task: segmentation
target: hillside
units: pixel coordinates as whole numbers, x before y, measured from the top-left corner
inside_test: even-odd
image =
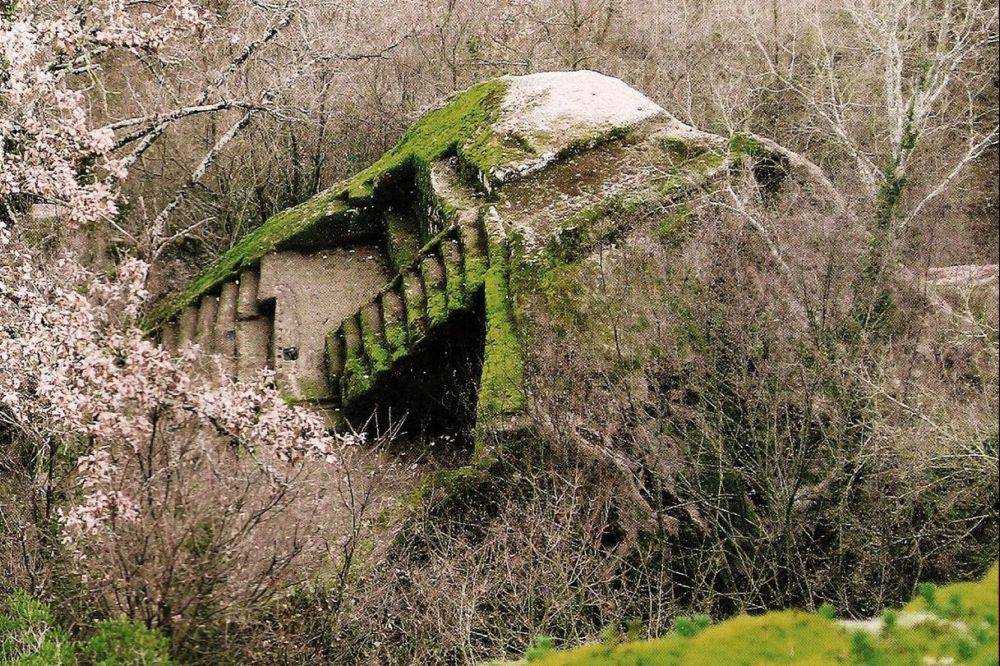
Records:
[[[407,1],[243,0],[0,0],[0,663],[147,664],[624,666],[770,664],[997,664],[997,563],[1000,556],[1000,129],[998,0],[417,0]]]
[[[920,266],[886,258],[877,221],[856,211],[819,165],[761,135],[738,132],[725,137],[690,127],[617,79],[587,71],[512,76],[478,83],[426,112],[376,163],[251,232],[146,320],[171,353],[193,342],[220,358],[208,380],[223,385],[272,369],[286,402],[319,411],[338,432],[363,431],[375,444],[357,452],[372,480],[345,490],[367,498],[327,517],[329,526],[352,525],[337,574],[360,585],[343,610],[359,624],[337,630],[338,649],[445,661],[507,652],[540,631],[579,643],[609,625],[639,620],[653,636],[672,626],[674,616],[702,612],[715,617],[825,603],[862,617],[908,597],[921,579],[979,575],[996,556],[995,500],[996,496],[997,265]],[[820,631],[826,625],[789,612],[773,620]],[[441,627],[475,617],[459,637]],[[388,637],[378,647],[366,643],[368,632]],[[399,618],[387,629],[379,617]]]

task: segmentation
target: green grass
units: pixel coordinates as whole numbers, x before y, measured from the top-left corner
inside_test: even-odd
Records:
[[[888,610],[882,617],[882,628],[876,633],[842,626],[826,612],[807,613],[795,610],[772,612],[758,616],[743,615],[703,629],[697,623],[679,620],[676,629],[663,637],[644,641],[595,643],[564,651],[540,649],[536,643],[522,664],[542,666],[681,666],[792,664],[812,665],[849,664],[880,666],[921,665],[931,663],[994,665],[998,664],[998,568],[995,564],[981,581],[940,586],[921,585],[919,597],[899,611]]]

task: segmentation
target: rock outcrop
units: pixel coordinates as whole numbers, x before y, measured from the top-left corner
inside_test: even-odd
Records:
[[[730,141],[687,126],[623,82],[592,71],[535,74],[487,81],[456,94],[424,116],[377,163],[301,205],[278,214],[242,240],[181,293],[161,303],[148,320],[168,347],[192,341],[223,357],[222,370],[235,379],[271,366],[290,398],[318,405],[341,417],[364,419],[378,408],[392,415],[438,413],[446,417],[458,408],[434,398],[459,376],[472,376],[478,388],[467,413],[479,432],[516,427],[524,409],[524,340],[519,336],[517,291],[526,283],[518,277],[527,262],[536,267],[585,258],[595,244],[621,233],[633,213],[677,203],[729,172],[734,163],[750,159],[756,171],[773,180],[812,166],[768,142],[744,135]]]

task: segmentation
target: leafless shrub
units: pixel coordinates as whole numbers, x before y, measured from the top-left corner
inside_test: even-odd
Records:
[[[503,452],[486,476],[443,488],[448,504],[420,503],[410,507],[403,525],[382,533],[336,594],[319,586],[300,593],[269,620],[289,662],[319,659],[350,663],[469,663],[519,653],[540,633],[573,644],[610,633],[662,634],[678,615],[701,611],[720,618],[741,611],[832,603],[848,614],[867,615],[909,596],[918,579],[973,576],[997,555],[997,366],[995,318],[964,322],[908,283],[893,284],[898,310],[890,335],[860,327],[853,305],[854,269],[865,255],[841,250],[849,221],[836,226],[788,192],[787,211],[737,179],[731,188],[707,193],[688,209],[653,210],[635,231],[581,262],[558,266],[528,306],[535,315],[529,380],[534,434],[526,439],[495,442]],[[760,231],[776,234],[783,267]]]
[[[83,455],[80,443],[53,438],[51,447],[40,446],[23,430],[4,431],[3,484],[0,488],[0,530],[6,589],[24,588],[39,596],[59,600],[60,614],[69,625],[86,626],[91,617],[127,617],[165,632],[183,658],[212,660],[224,651],[230,625],[282,601],[299,586],[314,581],[321,571],[329,574],[330,589],[343,594],[349,582],[347,575],[388,499],[385,483],[399,484],[405,475],[391,463],[378,465],[378,454],[365,447],[345,451],[335,464],[309,456],[284,463],[239,446],[230,438],[208,429],[196,418],[186,419],[174,413],[158,422],[153,436],[117,451],[116,487],[132,495],[138,520],[123,516],[87,536],[68,540],[64,512],[76,484],[76,457]],[[370,443],[379,448],[384,439]]]
[[[190,656],[210,661],[217,650],[255,661],[389,663],[467,662],[518,652],[539,632],[574,642],[635,622],[651,635],[663,632],[679,612],[729,613],[829,601],[859,615],[908,596],[916,579],[965,577],[997,554],[997,336],[994,318],[938,309],[926,291],[890,272],[879,281],[895,305],[878,332],[857,319],[857,276],[878,223],[895,236],[884,259],[919,276],[931,265],[996,261],[996,8],[990,2],[817,0],[770,2],[567,0],[408,3],[390,15],[383,5],[364,0],[332,8],[319,2],[215,7],[220,30],[189,46],[171,66],[101,62],[90,91],[96,111],[119,130],[122,151],[135,155],[129,213],[97,243],[136,250],[154,259],[165,289],[271,215],[374,160],[434,99],[488,76],[588,66],[624,78],[687,122],[728,135],[754,130],[798,150],[823,167],[847,211],[837,216],[802,208],[806,193],[772,200],[746,172],[686,210],[661,211],[684,221],[682,238],[659,234],[659,219],[565,273],[535,303],[530,390],[537,440],[515,446],[483,482],[461,490],[446,514],[418,504],[402,532],[384,530],[403,471],[364,452],[337,476],[311,476],[269,508],[258,537],[248,538],[229,514],[232,506],[266,500],[255,469],[234,468],[227,484],[195,464],[181,477],[155,486],[164,524],[122,543],[121,588],[100,597],[103,611],[125,610],[190,637]],[[0,474],[0,494],[25,501],[5,504],[1,532],[22,536],[4,559],[30,588],[50,587],[61,575],[48,526],[60,492],[27,492],[24,476]],[[300,570],[267,553],[298,551],[297,526],[328,539]],[[194,502],[184,521],[174,522],[175,493],[182,484]],[[173,628],[174,612],[197,605],[196,621]],[[21,450],[12,434],[0,432],[0,447]],[[561,317],[575,307],[586,317]]]

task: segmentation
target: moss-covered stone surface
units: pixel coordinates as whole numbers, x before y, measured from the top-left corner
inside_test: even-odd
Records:
[[[480,423],[485,425],[509,415],[518,413],[524,408],[523,377],[524,370],[523,343],[516,329],[513,297],[510,291],[511,267],[511,244],[497,242],[490,246],[490,266],[486,273],[485,286],[486,318],[487,325],[483,367],[477,411]]]
[[[152,328],[176,315],[183,307],[196,301],[201,295],[214,289],[243,269],[253,266],[267,253],[291,244],[303,243],[309,240],[326,243],[348,242],[380,233],[384,218],[371,209],[376,203],[376,191],[380,183],[405,169],[427,170],[430,163],[448,153],[454,152],[467,167],[480,173],[488,173],[505,161],[523,157],[523,150],[516,145],[506,145],[491,129],[508,84],[506,80],[499,79],[478,84],[453,96],[442,106],[429,112],[419,119],[394,147],[369,167],[302,204],[279,213],[242,239],[179,294],[162,302],[148,316],[147,325]]]
[[[596,73],[576,73],[560,76],[506,78],[483,82],[456,94],[420,118],[391,150],[369,167],[301,205],[278,214],[234,246],[181,293],[161,304],[147,320],[155,327],[276,250],[319,251],[332,246],[365,244],[382,249],[386,266],[397,273],[343,322],[330,322],[324,372],[336,402],[347,409],[352,403],[371,404],[378,389],[392,383],[394,374],[455,318],[481,302],[485,326],[481,375],[476,387],[476,426],[480,436],[513,427],[526,408],[525,366],[535,312],[526,311],[525,304],[538,296],[566,323],[589,316],[573,297],[578,266],[598,248],[617,244],[639,220],[659,219],[658,234],[663,242],[682,243],[692,224],[688,199],[745,157],[757,158],[764,148],[739,135],[731,141],[684,126],[630,88]],[[621,96],[622,123],[612,115],[595,120],[610,107],[590,110],[578,94],[592,84]],[[603,345],[607,336],[596,331],[595,344]],[[564,128],[557,137],[551,127]]]

